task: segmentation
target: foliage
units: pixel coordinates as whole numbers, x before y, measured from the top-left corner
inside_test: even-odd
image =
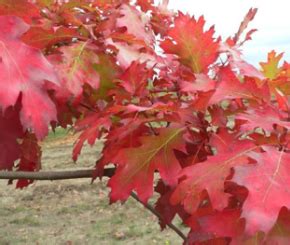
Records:
[[[80,134],[73,153],[73,159],[77,160],[85,141],[93,145],[97,139],[105,137],[104,147],[101,159],[97,161],[95,175],[101,177],[106,166],[112,163],[116,166],[116,172],[109,181],[111,202],[126,201],[132,191],[136,193],[140,200],[146,203],[154,191],[160,194],[155,208],[164,217],[160,221],[162,229],[178,214],[190,229],[187,244],[207,243],[238,244],[255,243],[288,244],[290,240],[289,233],[290,197],[289,193],[290,175],[290,132],[289,100],[290,92],[290,65],[286,62],[280,66],[282,55],[270,51],[267,62],[262,62],[260,71],[242,59],[240,48],[244,42],[250,40],[254,29],[244,33],[249,23],[255,16],[256,8],[249,11],[236,34],[225,41],[215,35],[213,27],[206,29],[204,17],[196,18],[180,12],[175,13],[167,9],[168,0],[156,5],[152,0],[112,0],[108,1],[88,0],[57,1],[51,0],[0,0],[0,7],[0,109],[0,169],[35,171],[40,169],[41,150],[37,143],[48,134],[49,128],[73,126]],[[17,181],[17,187],[22,188],[32,181]]]

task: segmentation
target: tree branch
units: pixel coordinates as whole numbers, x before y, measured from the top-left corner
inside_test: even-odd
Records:
[[[57,180],[73,179],[84,178],[92,178],[94,173],[95,173],[95,169],[83,169],[81,170],[75,170],[53,171],[41,171],[37,172],[21,171],[0,171],[0,179],[9,179],[7,180],[20,179],[41,180],[52,180],[50,181]],[[103,176],[110,177],[112,177],[116,169],[112,168],[108,168],[103,171],[104,172]]]
[[[157,212],[153,206],[147,203],[143,203],[134,192],[131,192],[131,197],[133,198],[140,203],[153,214],[159,219],[164,221],[164,218],[159,214],[161,213]],[[186,242],[187,238],[186,237],[175,225],[171,223],[167,223],[165,222],[167,226],[173,230],[176,233]]]

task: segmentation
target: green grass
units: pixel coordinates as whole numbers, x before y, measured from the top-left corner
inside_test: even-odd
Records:
[[[60,127],[58,127],[53,131],[51,130],[46,138],[46,140],[53,140],[61,138],[65,136],[69,133],[70,129],[69,128],[65,129]]]
[[[106,178],[101,182],[97,180],[91,185],[89,180],[78,180],[51,181],[35,182],[35,184],[20,192],[16,192],[12,186],[8,187],[3,180],[0,186],[1,199],[0,212],[0,245],[11,244],[16,245],[36,244],[47,245],[54,244],[58,245],[67,244],[83,244],[118,245],[125,244],[127,245],[144,244],[177,245],[182,243],[181,239],[171,230],[160,231],[160,228],[156,219],[149,211],[144,209],[141,204],[130,198],[124,205],[118,204],[109,205],[109,200],[108,195],[110,190],[106,186]],[[56,169],[60,166],[76,167],[73,165],[69,164],[72,150],[72,145],[65,140],[70,133],[68,129],[57,128],[54,132],[50,132],[47,138],[49,142],[45,147],[46,142],[44,142],[43,153],[43,162],[46,167],[50,169]],[[97,154],[93,155],[90,151],[84,151],[83,156],[87,162],[94,162]],[[180,224],[178,220],[178,226],[183,228]],[[77,164],[85,164],[81,162]]]
[[[25,225],[32,226],[39,226],[40,224],[37,220],[37,219],[31,216],[26,216],[22,218],[17,218],[13,220],[12,220],[8,223],[18,225],[22,225],[27,226]]]

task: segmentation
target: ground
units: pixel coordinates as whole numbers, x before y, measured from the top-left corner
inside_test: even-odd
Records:
[[[7,181],[0,181],[0,245],[13,244],[65,244],[69,245],[82,244],[98,244],[103,245],[126,244],[182,244],[182,240],[170,229],[161,232],[156,218],[133,199],[129,199],[124,205],[118,204],[109,205],[108,195],[109,190],[106,186],[106,180],[90,183],[90,178],[81,180],[45,181],[38,181],[24,190],[16,190],[14,185],[7,186]],[[75,137],[66,131],[59,131],[55,134],[51,133],[47,140],[43,144],[43,169],[69,169],[93,166],[96,158],[101,150],[101,143],[92,148],[87,146],[77,164],[73,163],[71,156],[72,147]],[[177,219],[175,224],[182,229],[184,229]]]

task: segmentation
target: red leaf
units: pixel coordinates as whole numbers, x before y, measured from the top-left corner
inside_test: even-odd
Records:
[[[261,68],[262,66],[262,71],[265,76],[266,77],[270,79],[275,79],[279,74],[282,70],[282,69],[278,67],[278,65],[283,55],[283,53],[281,53],[278,55],[275,54],[277,53],[273,50],[268,54],[268,58],[267,62],[260,62]]]
[[[175,205],[177,206],[170,205],[169,199],[172,194],[173,189],[168,186],[166,186],[161,180],[156,187],[155,190],[157,192],[161,195],[160,196],[156,203],[155,208],[157,212],[161,215],[162,219],[159,219],[159,223],[162,230],[166,228],[166,225],[171,223],[177,213],[179,216],[184,217],[184,218],[188,216],[184,211],[180,205]]]
[[[289,74],[287,74],[287,67],[286,62],[284,66],[279,66],[279,62],[280,62],[283,55],[283,53],[279,54],[276,55],[276,51],[272,51],[268,54],[268,58],[267,62],[260,62],[261,68],[262,66],[262,71],[266,78],[267,78],[266,82],[268,85],[272,94],[273,95],[274,95],[278,103],[280,109],[287,112],[289,108],[289,100],[287,95],[289,95],[290,94],[289,85]]]
[[[198,73],[207,72],[208,66],[212,64],[217,58],[219,45],[219,40],[215,41],[213,37],[214,32],[214,28],[212,26],[208,31],[204,32],[204,27],[205,21],[203,17],[200,17],[197,21],[192,17],[183,14],[179,12],[179,15],[175,18],[174,25],[167,33],[173,40],[168,38],[160,44],[161,46],[166,53],[173,54],[177,55],[181,63],[191,68],[193,72]]]
[[[141,7],[142,11],[146,12],[150,10],[154,10],[153,3],[154,5],[154,0],[137,0],[137,4]]]
[[[152,12],[152,15],[150,23],[151,23],[153,31],[154,30],[155,35],[159,35],[162,37],[166,36],[167,30],[168,32],[169,27],[172,23],[173,22],[173,18],[175,15],[174,11],[168,8],[169,0],[161,0],[163,1],[159,1],[159,3],[154,9]]]
[[[233,142],[225,152],[218,152],[216,156],[211,156],[204,162],[198,163],[192,166],[184,168],[179,176],[183,179],[182,180],[173,194],[170,202],[174,205],[179,203],[183,204],[186,211],[191,214],[195,212],[200,204],[204,201],[202,198],[202,193],[205,189],[207,191],[211,202],[214,209],[221,210],[225,208],[228,204],[229,194],[224,192],[224,184],[227,178],[230,174],[230,171],[233,166],[242,164],[248,162],[248,158],[247,153],[258,148],[248,141],[236,141],[234,145]]]
[[[186,92],[194,92],[201,91],[206,92],[215,89],[216,82],[207,76],[203,74],[196,74],[196,80],[192,82],[182,81],[180,84],[181,91]]]
[[[72,29],[64,27],[60,27],[55,31],[51,29],[44,29],[40,27],[32,27],[22,36],[22,40],[27,44],[34,47],[41,49],[50,47],[61,42],[66,42],[70,43],[74,37],[78,37],[79,36],[76,30],[77,29]]]
[[[121,4],[122,3],[126,3],[129,1],[127,0],[93,0],[93,5],[97,7],[105,10],[108,9],[114,8]]]
[[[100,78],[100,82],[99,87],[97,91],[97,98],[104,99],[109,98],[107,97],[111,98],[111,96],[108,92],[115,87],[115,79],[119,76],[121,71],[120,67],[116,64],[116,60],[112,56],[105,54],[98,54],[98,58],[99,60],[98,64],[94,64],[94,70],[99,74]]]
[[[142,106],[138,106],[133,104],[130,104],[125,106],[115,105],[117,106],[112,106],[111,109],[107,110],[110,112],[115,113],[123,112],[124,114],[142,112],[148,112],[152,113],[157,112],[163,113],[170,112],[177,112],[177,107],[173,103],[165,104],[161,103],[163,102],[158,102],[149,107]],[[178,112],[181,114],[184,113],[182,110]],[[177,119],[180,120],[180,118]]]
[[[123,42],[129,44],[127,45],[131,45],[135,44],[140,46],[141,47],[146,47],[146,43],[142,40],[136,38],[133,34],[123,33],[115,32],[108,36],[115,42]]]
[[[232,99],[242,98],[249,99],[255,99],[261,97],[267,98],[266,96],[262,96],[266,93],[263,90],[258,88],[256,84],[252,81],[247,79],[244,83],[240,82],[232,70],[228,66],[223,68],[222,68],[219,73],[219,78],[220,82],[217,85],[216,91],[214,93],[210,100],[209,104],[213,104],[223,101],[221,100]],[[257,93],[260,89],[261,93],[257,94]]]
[[[242,209],[242,215],[246,220],[246,232],[251,235],[259,231],[269,232],[274,225],[280,211],[283,206],[290,207],[290,196],[288,187],[290,182],[290,154],[282,151],[279,151],[273,147],[263,147],[266,152],[258,153],[248,153],[248,156],[255,160],[257,164],[249,164],[242,166],[236,166],[233,181],[238,184],[244,186],[248,189],[249,193]]]
[[[241,52],[239,51],[237,47],[231,47],[227,44],[225,43],[221,45],[220,50],[222,52],[226,52],[228,56],[230,64],[233,68],[237,68],[240,72],[241,75],[245,76],[254,77],[258,78],[262,80],[264,79],[264,75],[256,68],[252,65],[243,60],[241,56],[242,56]]]
[[[114,129],[111,129],[105,141],[103,151],[103,155],[101,159],[97,162],[96,166],[97,170],[95,176],[102,177],[104,167],[109,164],[115,162],[115,157],[118,156],[119,151],[126,148],[135,147],[133,148],[140,146],[140,136],[147,135],[149,130],[147,126],[145,126],[143,120],[138,120],[129,118],[131,119],[124,119],[121,121],[122,125]]]
[[[63,87],[68,89],[74,96],[79,96],[82,92],[82,86],[86,83],[90,84],[95,89],[99,87],[100,80],[99,75],[94,68],[93,65],[99,62],[98,56],[88,42],[80,42],[69,46],[61,47],[59,50],[63,53],[60,55],[56,55],[50,56],[50,60],[54,63],[58,71],[59,75],[62,79],[62,83]]]
[[[153,75],[153,71],[151,70],[147,70],[146,68],[146,64],[140,64],[137,62],[132,62],[129,68],[121,75],[119,79],[120,81],[120,86],[122,86],[126,91],[132,95],[138,96],[141,97],[146,96],[149,92],[145,89],[148,85],[148,81]]]
[[[241,212],[236,209],[231,210],[224,210],[220,212],[215,211],[210,214],[201,216],[202,217],[197,217],[193,216],[186,221],[187,224],[192,227],[191,236],[192,240],[195,233],[196,240],[200,242],[203,240],[199,240],[198,237],[208,240],[215,238],[226,238],[224,237],[232,238],[241,235],[244,229],[244,221],[240,218]]]
[[[77,141],[75,143],[73,151],[73,160],[76,161],[80,153],[85,142],[86,141],[92,146],[95,142],[97,138],[101,137],[101,129],[102,127],[107,129],[110,127],[111,123],[110,119],[106,117],[99,117],[98,113],[94,113],[90,115],[87,115],[84,119],[79,122],[77,122],[75,127],[78,131],[82,130],[82,132],[79,137]]]
[[[267,235],[265,240],[266,240],[268,244],[277,244],[286,245],[289,243],[290,237],[290,213],[288,209],[284,208],[282,208],[279,214],[279,216],[276,222],[274,227],[272,229]]]
[[[120,64],[122,68],[126,69],[130,66],[132,62],[137,61],[140,63],[146,63],[148,68],[151,68],[157,64],[158,62],[154,54],[146,52],[143,52],[143,48],[139,45],[129,45],[125,43],[117,42],[115,42],[110,38],[106,40],[106,44],[114,47],[118,50],[117,59]]]
[[[277,125],[290,129],[290,122],[285,121],[277,109],[271,107],[264,107],[253,109],[248,109],[246,112],[237,114],[235,118],[243,120],[246,122],[242,124],[241,129],[244,130],[253,130],[257,128],[261,128],[269,132],[273,131],[273,125]]]
[[[5,169],[11,170],[14,165],[14,161],[18,159],[21,153],[19,143],[18,145],[17,139],[22,138],[24,133],[20,122],[19,115],[19,110],[14,109],[16,108],[9,107],[4,114],[0,112],[0,170]]]
[[[37,139],[34,134],[26,133],[26,134],[20,146],[21,148],[21,156],[20,161],[17,166],[17,170],[20,171],[38,171],[41,167],[41,150],[39,145]],[[22,180],[18,180],[16,186],[17,188],[21,188],[25,187],[33,182],[33,180],[23,179]]]
[[[229,132],[227,128],[224,128],[220,127],[217,132],[211,136],[210,142],[211,146],[215,148],[217,151],[218,152],[223,152],[225,153],[232,149],[229,147],[228,142],[235,142],[237,139],[238,138],[236,134],[232,132]]]
[[[26,0],[0,0],[0,15],[10,15],[17,16],[21,18],[26,22],[30,24],[31,23],[35,20],[39,18],[40,18],[40,10],[33,4]]]
[[[240,211],[236,209],[232,210],[224,210],[220,212],[214,212],[213,214],[199,218],[198,220],[201,227],[203,231],[211,233],[218,237],[234,237],[238,236],[243,232],[244,226],[244,221],[240,219]]]
[[[38,139],[42,139],[48,132],[48,125],[51,121],[56,120],[56,110],[54,105],[44,88],[44,80],[48,80],[57,84],[58,80],[56,76],[53,68],[43,55],[37,50],[28,46],[19,40],[20,36],[29,28],[23,21],[16,17],[4,16],[0,16],[0,27],[1,31],[0,36],[0,40],[2,44],[0,48],[1,57],[0,70],[0,105],[4,110],[8,107],[15,104],[20,94],[22,95],[22,108],[20,113],[20,117],[22,124],[25,129],[32,128],[37,135]]]
[[[277,100],[278,105],[280,109],[286,112],[289,111],[289,102],[288,97],[283,94],[278,88],[275,88],[273,92]]]
[[[251,8],[248,12],[244,18],[244,19],[240,25],[239,28],[238,32],[235,35],[233,39],[236,44],[238,40],[239,40],[241,35],[247,27],[249,23],[253,20],[256,14],[258,9],[256,8]],[[250,34],[248,33],[247,32],[245,41],[242,42],[244,42],[250,38]],[[254,30],[249,31],[252,33],[253,31]]]
[[[128,33],[133,35],[137,38],[141,40],[144,40],[147,45],[152,45],[152,44],[154,40],[153,31],[148,28],[149,24],[149,18],[144,13],[140,12],[139,12],[131,6],[129,6],[125,4],[123,4],[120,8],[120,14],[123,16],[117,19],[117,27],[126,27]]]
[[[123,201],[128,198],[132,190],[136,190],[140,199],[144,202],[146,202],[153,192],[153,181],[154,171],[158,170],[163,180],[169,185],[174,185],[177,181],[177,175],[181,168],[174,154],[174,149],[178,149],[183,150],[182,140],[183,128],[168,128],[160,130],[160,134],[157,136],[146,136],[140,138],[141,143],[141,147],[121,149],[117,156],[115,158],[115,162],[118,166],[116,173],[109,182],[109,186],[111,187],[111,191],[110,196],[112,201],[122,200]]]

